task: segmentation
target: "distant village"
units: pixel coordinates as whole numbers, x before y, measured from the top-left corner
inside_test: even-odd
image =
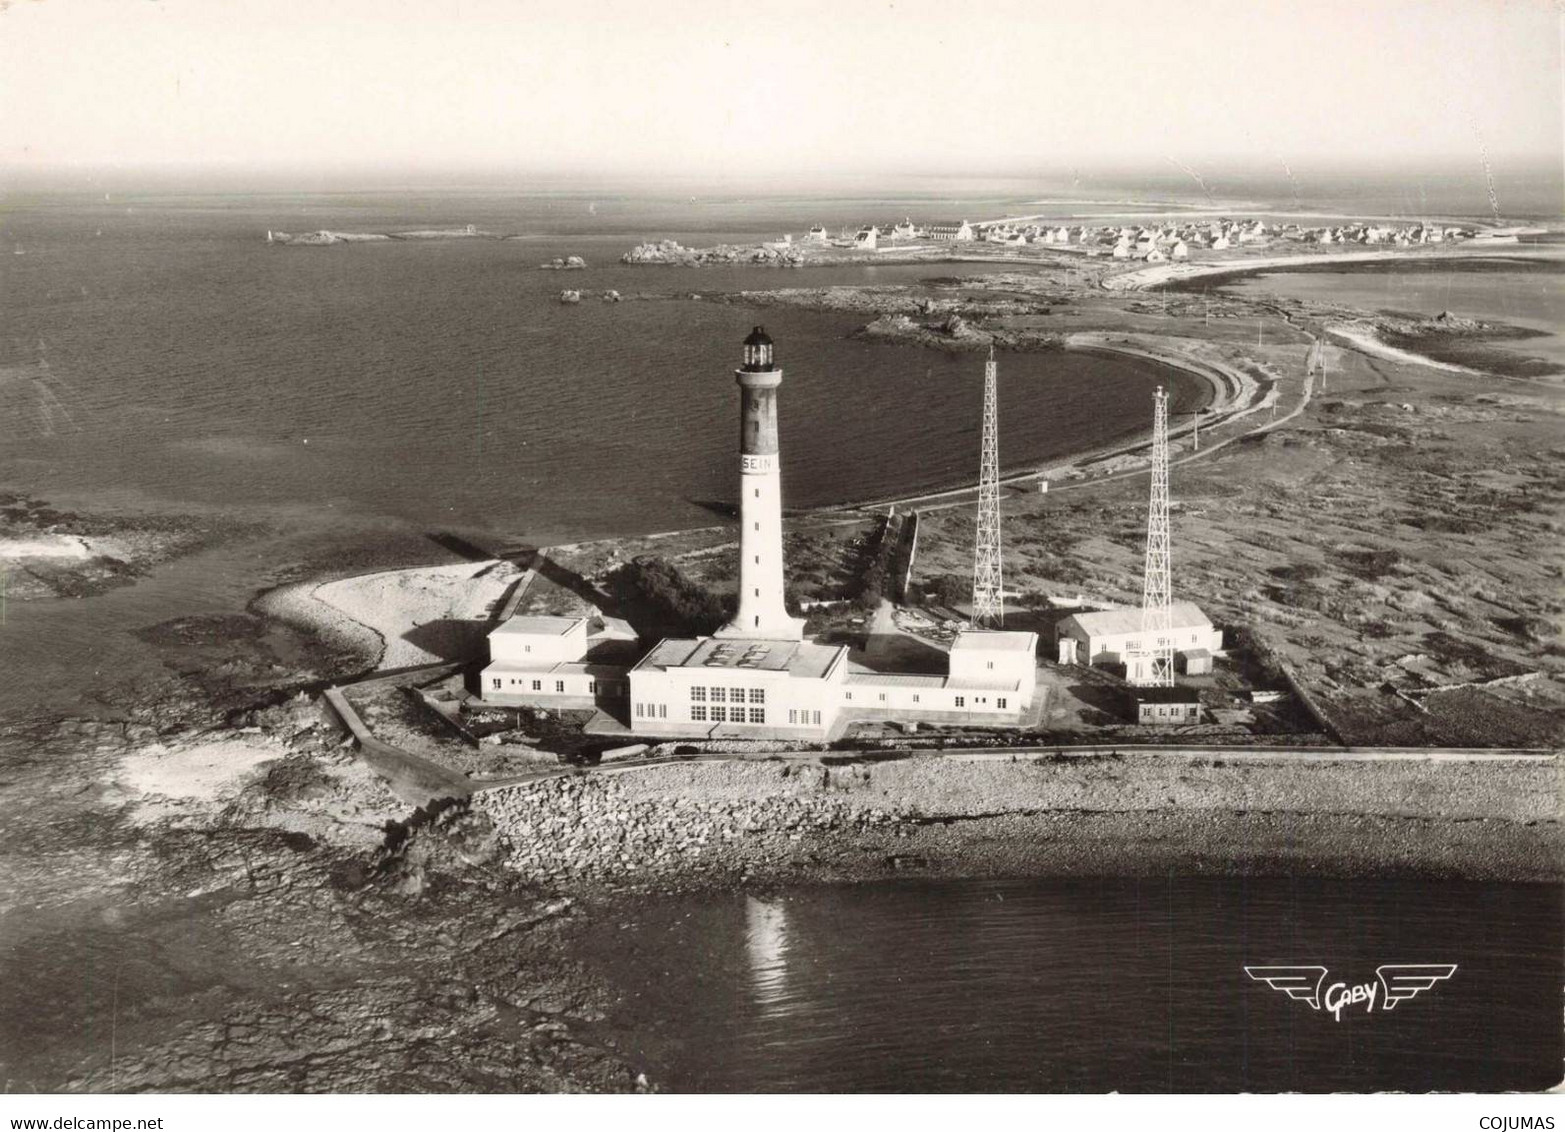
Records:
[[[1154,263],[1188,258],[1193,250],[1219,251],[1240,246],[1263,247],[1280,243],[1408,247],[1471,239],[1499,240],[1477,229],[1422,223],[1396,225],[1355,223],[1309,227],[1294,223],[1267,223],[1261,219],[1219,219],[1180,223],[1170,222],[1151,226],[1087,225],[1057,227],[1039,223],[1004,222],[918,225],[908,219],[889,225],[868,225],[831,235],[824,226],[814,226],[799,244],[861,250],[912,250],[915,245],[948,242],[970,242],[1010,246],[1047,245],[1079,248],[1089,255]],[[781,248],[797,246],[791,234],[771,246]]]

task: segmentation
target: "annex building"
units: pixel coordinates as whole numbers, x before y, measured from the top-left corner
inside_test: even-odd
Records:
[[[1061,620],[1055,628],[1059,663],[1125,668],[1126,677],[1134,683],[1139,674],[1133,669],[1136,664],[1148,663],[1151,652],[1165,645],[1162,637],[1153,638],[1142,631],[1142,611],[1138,609],[1114,609],[1073,614]],[[1169,604],[1171,644],[1179,670],[1193,675],[1211,672],[1213,657],[1223,650],[1222,634],[1193,602],[1182,601]]]

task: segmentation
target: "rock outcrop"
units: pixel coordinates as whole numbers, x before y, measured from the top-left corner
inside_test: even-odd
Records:
[[[687,249],[672,239],[640,244],[623,255],[620,261],[627,264],[668,265],[694,267],[718,264],[745,264],[793,267],[804,265],[806,256],[800,249],[767,245],[753,246],[721,245],[703,249]]]

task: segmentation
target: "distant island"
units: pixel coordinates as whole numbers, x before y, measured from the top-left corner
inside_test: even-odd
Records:
[[[295,234],[268,229],[266,237],[268,243],[295,246],[325,246],[346,243],[377,242],[396,240],[429,240],[474,238],[493,239],[504,239],[509,237],[480,230],[475,225],[469,224],[463,227],[446,229],[430,229],[391,233],[366,233],[342,232],[323,229],[307,233]]]

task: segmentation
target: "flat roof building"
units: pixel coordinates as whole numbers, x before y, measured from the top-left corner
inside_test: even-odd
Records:
[[[622,701],[627,693],[625,654],[637,639],[633,630],[621,619],[599,616],[523,616],[512,617],[491,631],[488,638],[490,662],[479,675],[480,697],[486,702],[502,705],[571,708],[606,706]]]

